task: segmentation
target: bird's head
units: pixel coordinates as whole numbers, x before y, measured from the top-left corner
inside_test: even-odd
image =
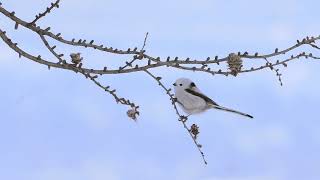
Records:
[[[177,79],[173,85],[175,90],[176,91],[181,90],[190,89],[196,86],[194,82],[187,78],[181,78]]]

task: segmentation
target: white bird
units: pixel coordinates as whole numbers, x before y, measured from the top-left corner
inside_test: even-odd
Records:
[[[179,105],[184,111],[186,113],[189,115],[201,113],[209,109],[216,109],[234,113],[251,118],[254,118],[251,115],[227,108],[219,105],[211,99],[202,93],[197,87],[194,82],[189,79],[185,78],[180,78],[176,80],[176,82],[172,85],[174,86],[175,96]]]

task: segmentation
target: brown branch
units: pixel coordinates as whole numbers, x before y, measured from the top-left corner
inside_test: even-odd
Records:
[[[265,65],[255,68],[253,68],[245,70],[240,71],[240,73],[244,73],[256,71],[261,70],[267,68],[271,68],[276,66],[283,65],[285,67],[287,67],[287,64],[289,61],[296,60],[302,57],[302,58],[306,58],[307,60],[307,58],[316,59],[316,60],[320,59],[320,58],[312,55],[312,53],[307,54],[304,52],[302,52],[295,56],[292,55],[291,57],[281,61],[277,60],[275,63],[269,64],[271,63],[266,63]]]
[[[163,89],[170,98],[172,104],[174,108],[177,115],[178,117],[179,115],[179,121],[182,122],[183,126],[188,132],[197,148],[199,152],[200,153],[204,163],[207,164],[207,162],[205,158],[205,156],[202,150],[201,151],[202,145],[198,143],[197,138],[198,133],[196,134],[191,133],[193,132],[192,129],[189,128],[186,123],[188,119],[188,117],[181,115],[178,110],[176,105],[177,99],[173,96],[175,95],[171,94],[171,89],[166,88],[164,84],[160,81],[161,79],[161,77],[157,77],[147,70],[144,71],[150,76],[156,81],[157,81],[158,85]]]
[[[32,26],[27,22],[15,16],[15,12],[10,12],[5,9],[0,5],[0,12],[4,15],[9,18],[16,23],[34,32],[37,32],[50,37],[62,43],[75,46],[79,46],[87,48],[87,47],[114,54],[128,54],[126,55],[135,54],[140,54],[137,50],[137,48],[125,50],[121,50],[105,47],[104,45],[100,45],[92,44],[95,42],[92,40],[88,43],[84,40],[80,39],[76,41],[75,39],[69,40],[62,38],[61,33],[53,34],[55,33],[50,32],[50,27],[45,28],[47,29],[43,29],[38,26]]]
[[[155,64],[148,63],[144,68],[136,67],[133,69],[128,69],[124,70],[121,66],[118,70],[104,72],[97,70],[92,73],[99,74],[108,74],[129,73],[133,72],[142,71],[146,69],[158,67],[162,66],[166,66],[185,70],[206,72],[212,74],[212,75],[217,74],[227,75],[231,74],[230,72],[221,70],[214,71],[209,67],[206,69],[194,67],[190,68],[191,67],[181,66],[181,64],[194,65],[204,65],[215,64],[219,65],[220,63],[228,61],[228,57],[222,58],[220,59],[216,56],[213,61],[209,57],[205,60],[190,60],[190,57],[184,60],[180,60],[177,56],[174,60],[170,60],[168,56],[167,61],[163,61],[158,57],[156,58],[146,54],[146,53],[139,51],[135,47],[132,51],[129,47],[129,49],[125,51],[110,47],[108,48],[103,45],[96,45],[92,43],[95,41],[91,40],[88,44],[85,40],[80,39],[77,41],[74,39],[70,41],[62,38],[60,33],[56,34],[56,35],[50,32],[50,28],[42,29],[38,26],[31,26],[26,22],[15,16],[13,12],[11,13],[0,6],[0,12],[14,21],[19,24],[35,32],[37,32],[50,37],[62,43],[74,46],[78,46],[91,48],[113,54],[138,55],[135,57],[139,57],[140,60],[142,57],[148,60],[148,62],[154,62]],[[284,54],[305,44],[310,44],[320,39],[320,36],[317,37],[305,38],[302,41],[291,47],[281,51],[275,51],[274,53],[263,55],[258,55],[258,52],[254,55],[249,55],[246,51],[242,56],[239,52],[241,58],[254,59],[262,59],[276,56],[282,54]],[[251,72],[250,70],[240,71],[239,73],[247,72]],[[134,61],[134,57],[132,61]],[[130,64],[130,62],[127,63]]]
[[[41,38],[46,46],[50,51],[59,61],[60,62],[64,62],[61,64],[57,63],[53,63],[45,60],[39,55],[38,57],[33,56],[27,53],[21,49],[17,46],[17,43],[13,43],[11,39],[6,36],[6,32],[5,32],[0,29],[0,36],[2,39],[7,45],[18,53],[20,57],[22,56],[29,59],[41,64],[46,65],[47,65],[49,69],[52,67],[59,68],[68,69],[66,70],[71,70],[77,73],[78,72],[82,74],[91,80],[97,85],[104,90],[109,93],[113,96],[117,103],[119,102],[124,105],[128,105],[132,107],[136,107],[135,104],[123,98],[118,97],[115,93],[117,91],[113,90],[112,89],[111,91],[109,86],[103,86],[96,80],[97,76],[93,76],[90,74],[90,70],[81,68],[82,67],[77,67],[72,64],[65,63],[67,62],[61,58],[61,55],[59,55],[50,47],[48,43],[42,35],[40,35]]]
[[[316,41],[320,40],[320,36],[314,37],[307,37],[297,41],[295,44],[282,50],[276,48],[274,52],[260,55],[257,53],[251,55],[247,52],[241,53],[231,53],[226,57],[220,58],[216,56],[213,58],[209,57],[203,60],[190,58],[182,59],[178,57],[164,59],[157,56],[152,56],[146,53],[145,49],[149,33],[146,33],[142,47],[139,51],[137,47],[123,50],[103,45],[94,44],[94,40],[88,41],[84,39],[78,39],[74,38],[71,40],[64,39],[61,33],[55,33],[51,32],[50,27],[44,28],[36,26],[36,22],[50,13],[54,8],[58,8],[60,0],[56,0],[56,2],[51,4],[44,12],[38,14],[32,22],[27,22],[15,16],[15,12],[10,12],[3,8],[0,1],[0,13],[9,18],[15,23],[15,30],[19,25],[39,35],[46,48],[58,59],[58,62],[53,62],[45,59],[40,56],[33,55],[19,48],[17,44],[12,41],[0,27],[0,37],[10,48],[19,54],[19,57],[24,57],[35,62],[48,66],[49,70],[52,67],[62,69],[70,70],[83,75],[104,90],[113,96],[116,102],[132,107],[127,113],[128,116],[135,120],[137,115],[139,115],[138,106],[126,99],[118,97],[115,90],[111,90],[109,86],[104,86],[97,80],[98,75],[117,74],[139,72],[145,72],[157,82],[161,88],[165,90],[171,101],[176,113],[184,127],[192,138],[200,153],[205,164],[207,163],[204,154],[201,149],[202,146],[198,143],[197,138],[199,132],[199,128],[195,123],[189,128],[187,124],[188,117],[181,115],[178,110],[176,104],[177,100],[171,92],[171,89],[166,88],[161,81],[161,77],[157,77],[148,70],[165,66],[169,68],[197,72],[201,72],[208,73],[212,75],[218,74],[227,76],[230,75],[237,76],[238,74],[252,72],[264,69],[269,68],[275,72],[281,85],[282,85],[281,75],[277,66],[282,65],[287,68],[287,63],[302,58],[309,58],[319,60],[320,58],[311,53],[302,52],[297,55],[288,57],[287,54],[305,45],[311,47],[312,50],[319,50],[320,48],[316,45]],[[87,48],[91,48],[95,50],[115,55],[127,55],[132,56],[131,60],[125,62],[125,64],[117,69],[109,69],[106,67],[99,69],[90,69],[83,67],[82,60],[79,53],[71,53],[71,63],[68,63],[69,60],[63,59],[63,54],[59,54],[54,50],[55,46],[50,46],[47,39],[48,37],[58,42],[66,45]],[[267,62],[260,66],[247,69],[243,69],[243,63],[252,59],[257,60],[263,59]],[[227,65],[228,69],[219,68],[221,64]],[[133,64],[139,60],[142,65],[140,66]],[[274,60],[285,55],[284,60]]]
[[[132,107],[138,107],[133,103],[129,101],[131,100],[127,100],[123,98],[119,98],[116,94],[116,90],[110,90],[110,86],[106,86],[100,85],[102,84],[95,79],[98,77],[97,75],[93,76],[89,73],[86,73],[86,72],[82,70],[78,71],[76,68],[76,65],[68,65],[76,72],[78,72],[82,74],[87,78],[88,78],[92,81],[99,87],[113,96],[117,103],[119,103],[119,102],[124,105],[128,105]],[[63,61],[66,66],[66,60],[63,60],[60,55],[56,53],[52,47],[51,48],[48,42],[43,35],[39,34],[40,37],[47,48],[59,61],[59,63]]]
[[[51,12],[51,10],[55,8],[59,8],[59,6],[60,0],[58,0],[54,3],[51,3],[51,6],[47,7],[45,11],[42,13],[38,13],[40,14],[36,15],[35,19],[31,22],[30,21],[30,25],[35,25],[36,22],[43,17],[44,17]]]
[[[141,53],[143,51],[146,45],[147,40],[148,36],[149,33],[147,32],[145,36],[143,45],[141,49]]]

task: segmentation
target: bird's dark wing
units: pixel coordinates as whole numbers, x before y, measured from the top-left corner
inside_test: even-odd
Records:
[[[186,92],[191,94],[195,96],[197,96],[201,98],[207,102],[207,103],[212,105],[219,106],[218,104],[208,97],[201,93],[195,91],[191,89],[188,88],[184,90],[186,91]]]

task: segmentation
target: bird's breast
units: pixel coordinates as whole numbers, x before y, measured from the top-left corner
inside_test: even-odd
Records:
[[[207,105],[205,101],[201,98],[197,96],[195,96],[187,92],[183,92],[179,93],[176,93],[176,97],[179,102],[180,105],[184,111],[188,114],[193,114],[202,112],[206,110]]]

